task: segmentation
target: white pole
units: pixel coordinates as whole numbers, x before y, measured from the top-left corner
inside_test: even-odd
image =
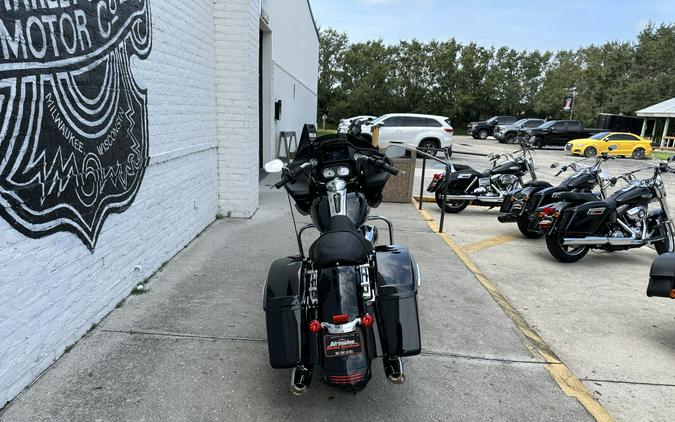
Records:
[[[647,126],[647,118],[644,118],[641,132],[640,136],[643,137],[644,137],[646,132]]]
[[[668,135],[669,126],[670,120],[670,118],[667,118],[665,122],[662,138],[661,142],[663,145],[663,143],[665,139]]]

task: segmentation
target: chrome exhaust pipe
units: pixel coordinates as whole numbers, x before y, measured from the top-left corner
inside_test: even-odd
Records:
[[[599,245],[622,246],[638,246],[643,244],[643,241],[630,237],[587,237],[583,238],[563,238],[563,246],[590,246]]]
[[[306,394],[309,388],[311,381],[311,373],[312,372],[301,366],[294,368],[291,374],[289,388],[291,393],[297,396],[300,396]]]
[[[393,384],[400,385],[404,383],[405,379],[404,368],[402,358],[399,357],[395,358],[388,358],[384,366],[385,374],[389,382]]]
[[[468,195],[446,195],[446,200],[463,201],[477,201],[493,203],[499,203],[503,202],[503,197],[484,196]]]

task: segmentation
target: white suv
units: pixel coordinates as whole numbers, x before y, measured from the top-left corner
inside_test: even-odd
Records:
[[[447,117],[431,115],[415,114],[386,114],[367,124],[362,126],[363,134],[372,134],[372,128],[377,125],[379,129],[378,143],[380,148],[384,149],[393,142],[401,142],[414,145],[423,148],[448,148],[452,152],[452,142],[454,130]]]

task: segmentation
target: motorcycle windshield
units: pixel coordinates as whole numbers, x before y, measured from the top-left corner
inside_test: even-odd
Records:
[[[311,138],[304,138],[300,140],[296,155],[296,160],[307,158],[311,158],[313,156],[315,148],[322,144],[331,143],[348,143],[359,149],[367,149],[378,150],[366,140],[359,137],[356,137],[350,134],[331,134],[329,135],[321,136],[312,141]]]

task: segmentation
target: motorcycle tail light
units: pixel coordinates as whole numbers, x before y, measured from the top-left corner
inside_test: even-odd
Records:
[[[438,174],[434,174],[433,179],[436,180],[440,180],[442,178],[442,174],[440,173],[436,173]]]
[[[321,332],[322,328],[321,323],[317,320],[313,320],[309,322],[308,327],[309,331],[312,333],[317,333]]]
[[[673,289],[672,291],[671,289],[670,296],[673,299],[675,299],[675,289]]]
[[[552,207],[545,207],[543,210],[543,214],[546,216],[551,216],[555,214],[556,213],[556,209]]]
[[[374,318],[371,314],[367,313],[361,318],[361,322],[364,327],[370,327],[372,326],[374,322]]]
[[[332,318],[333,323],[336,324],[347,324],[345,323],[349,322],[349,316],[345,314],[342,314],[338,315],[334,315]]]

